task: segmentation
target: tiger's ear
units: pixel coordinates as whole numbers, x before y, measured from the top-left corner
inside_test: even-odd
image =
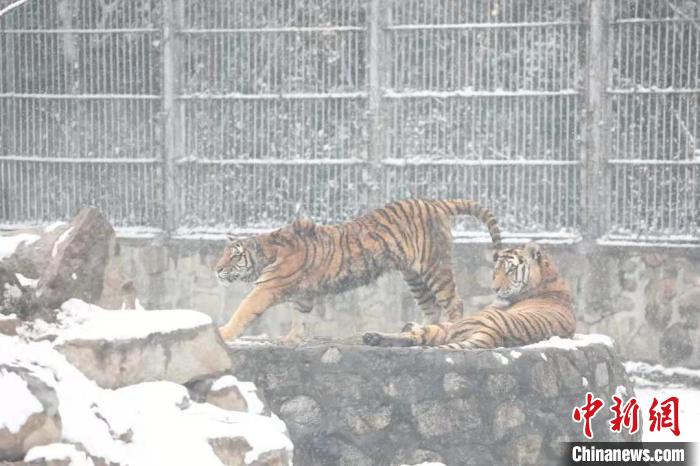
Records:
[[[537,244],[533,242],[529,242],[531,243],[527,243],[525,247],[525,251],[529,254],[531,258],[536,260],[538,261],[541,259],[542,255],[541,247]]]
[[[229,242],[231,242],[231,243],[236,241],[236,237],[231,233],[227,233],[226,236]]]
[[[308,214],[307,210],[302,203],[297,203],[295,210],[295,219],[292,225],[296,233],[313,232],[315,225],[313,221]]]
[[[497,262],[500,256],[500,251],[497,251],[497,250],[493,252],[493,261],[494,263]]]

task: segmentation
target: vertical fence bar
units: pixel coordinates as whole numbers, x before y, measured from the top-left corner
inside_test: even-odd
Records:
[[[388,9],[384,0],[371,0],[368,21],[368,99],[369,117],[367,121],[369,126],[368,131],[368,156],[367,181],[369,185],[367,204],[372,207],[379,206],[385,201],[381,184],[384,177],[383,168],[381,163],[386,151],[386,124],[382,101],[382,86],[384,82],[384,67],[391,57],[386,57],[386,49],[384,45],[384,28],[386,24],[386,16]]]
[[[181,52],[177,44],[178,40],[177,32],[181,26],[181,22],[183,10],[181,0],[163,0],[163,8],[162,41],[163,45],[162,56],[162,100],[164,119],[162,171],[163,209],[163,227],[166,232],[172,233],[177,224],[180,198],[176,190],[176,168],[177,152],[180,146],[179,142],[183,132],[178,130],[180,119],[178,115],[179,109],[177,101],[178,77],[178,67],[177,54]]]
[[[609,115],[606,91],[608,79],[608,55],[607,38],[608,32],[606,0],[589,0],[589,40],[587,52],[586,127],[587,135],[582,167],[582,197],[584,201],[584,212],[582,230],[587,239],[592,240],[597,238],[604,232],[604,223],[607,223],[607,207],[606,202],[608,179],[605,165],[609,148]]]

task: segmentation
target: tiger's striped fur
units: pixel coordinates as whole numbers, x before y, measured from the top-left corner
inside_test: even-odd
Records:
[[[456,290],[451,263],[451,218],[457,215],[474,215],[486,224],[496,250],[501,248],[500,231],[495,217],[491,212],[474,201],[462,200],[425,200],[412,199],[395,202],[348,222],[336,225],[317,225],[307,218],[298,219],[290,225],[269,233],[242,240],[232,240],[226,247],[216,266],[217,278],[225,283],[237,280],[255,282],[255,287],[241,303],[229,322],[219,330],[226,341],[237,337],[250,322],[270,307],[281,302],[291,302],[298,311],[310,312],[314,297],[344,291],[370,283],[387,271],[396,270],[401,272],[418,304],[423,311],[425,323],[438,322],[440,308],[444,309],[450,321],[460,319],[463,311],[463,303]]]
[[[435,346],[453,349],[468,349],[519,346],[543,340],[553,336],[570,337],[575,332],[576,321],[568,285],[560,276],[550,257],[536,244],[530,243],[522,247],[495,252],[495,264],[492,284],[498,298],[497,302],[477,313],[455,322],[447,322],[424,326],[413,323],[408,323],[400,334],[366,332],[363,337],[365,343],[377,346]]]

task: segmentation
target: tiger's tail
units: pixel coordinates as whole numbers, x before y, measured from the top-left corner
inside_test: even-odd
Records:
[[[484,223],[488,229],[495,250],[502,250],[502,242],[500,229],[495,215],[488,209],[482,206],[477,202],[472,200],[454,199],[452,200],[438,201],[434,201],[449,210],[454,216],[459,215],[470,215],[476,217]]]

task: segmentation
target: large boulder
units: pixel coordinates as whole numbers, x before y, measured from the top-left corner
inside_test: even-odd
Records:
[[[58,403],[55,391],[48,385],[25,369],[12,365],[0,364],[0,392],[3,396],[0,400],[0,409],[3,413],[0,417],[0,461],[18,461],[24,458],[26,452],[35,446],[54,442],[61,438],[61,419],[58,413]]]
[[[51,258],[40,275],[36,295],[50,308],[57,307],[70,298],[77,298],[90,302],[97,302],[101,296],[105,269],[109,257],[110,245],[114,240],[115,234],[111,224],[101,212],[94,208],[84,208],[73,218],[68,227],[54,242],[50,254]]]
[[[85,208],[70,222],[57,222],[42,229],[18,232],[11,235],[0,235],[0,281],[2,277],[2,270],[7,270],[24,282],[26,290],[23,309],[16,310],[21,318],[37,317],[37,310],[44,310],[42,318],[51,319],[50,310],[70,298],[77,298],[96,303],[102,307],[112,309],[133,309],[138,307],[137,291],[133,281],[125,273],[119,252],[119,247],[113,229],[101,212],[93,208]]]
[[[163,380],[182,383],[223,373],[229,369],[231,364],[225,346],[208,315],[188,310],[139,311],[134,310],[110,311],[73,299],[61,306],[61,321],[68,327],[46,337],[55,337],[56,348],[74,365],[100,386],[106,388],[115,388],[146,381]]]
[[[557,464],[562,442],[583,440],[582,426],[572,421],[572,409],[583,404],[588,390],[606,401],[606,409],[592,421],[596,441],[639,440],[639,432],[634,436],[611,433],[607,425],[611,396],[617,392],[633,396],[632,386],[608,339],[598,336],[580,336],[573,340],[557,339],[526,347],[483,351],[460,351],[414,348],[379,348],[329,342],[311,342],[293,349],[286,346],[236,343],[229,346],[235,377],[253,382],[263,393],[272,410],[285,421],[295,446],[295,461],[308,466],[334,464],[373,465],[377,464],[396,465],[436,461],[448,464]]]

